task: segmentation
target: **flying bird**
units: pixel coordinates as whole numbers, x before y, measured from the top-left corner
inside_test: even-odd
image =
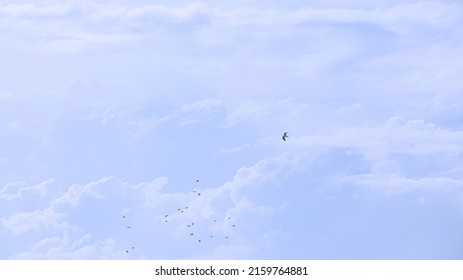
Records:
[[[284,132],[283,136],[282,137],[283,140],[286,141],[286,138],[290,137],[286,134],[289,132]]]
[[[126,218],[126,216],[121,217],[124,218]]]
[[[199,182],[199,179],[197,179],[196,182]]]

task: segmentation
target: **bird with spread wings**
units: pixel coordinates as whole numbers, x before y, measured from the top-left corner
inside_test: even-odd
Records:
[[[290,137],[286,134],[289,132],[284,132],[283,136],[282,137],[283,140],[286,141],[286,138]]]

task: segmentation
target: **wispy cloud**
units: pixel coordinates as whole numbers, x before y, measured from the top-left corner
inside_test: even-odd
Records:
[[[183,105],[179,110],[179,124],[182,125],[194,124],[200,121],[206,121],[211,119],[215,113],[217,113],[219,109],[223,106],[223,102],[219,100],[215,99],[201,99],[203,100],[196,101],[190,104]]]
[[[425,26],[429,25],[435,27],[452,27],[461,22],[461,17],[456,11],[462,7],[459,3],[451,2],[445,3],[437,1],[419,1],[414,3],[401,3],[394,5],[384,5],[374,9],[367,10],[339,8],[313,8],[307,7],[295,9],[290,9],[277,5],[273,8],[263,7],[259,5],[248,5],[244,7],[234,7],[229,5],[201,2],[182,4],[142,4],[121,2],[116,4],[101,4],[93,2],[77,2],[54,4],[5,4],[0,6],[0,12],[5,18],[0,24],[4,29],[20,31],[29,28],[36,30],[35,35],[46,39],[35,43],[42,49],[47,49],[55,51],[79,51],[104,45],[114,45],[138,39],[129,34],[128,30],[137,30],[141,36],[139,40],[147,34],[154,34],[161,28],[175,28],[175,23],[205,19],[206,24],[199,25],[197,31],[206,34],[201,30],[206,26],[211,32],[219,34],[224,30],[240,28],[246,26],[264,26],[273,33],[278,26],[291,26],[295,28],[301,24],[314,23],[342,23],[353,24],[360,23],[373,24],[400,34],[411,34],[411,22]],[[258,32],[265,35],[263,30],[248,29],[248,32]]]
[[[99,241],[95,243],[91,243],[91,235],[85,235],[75,239],[71,236],[66,234],[62,237],[48,237],[41,240],[32,247],[30,251],[24,252],[20,252],[12,257],[18,259],[41,259],[39,260],[48,259],[52,260],[55,259],[113,259],[119,257],[119,258],[124,257],[122,253],[115,250],[114,246],[115,240],[110,239]]]
[[[460,192],[463,188],[463,181],[447,177],[438,177],[410,178],[404,177],[398,174],[393,174],[363,174],[347,176],[341,180],[344,183],[352,184],[365,187],[377,189],[383,192],[393,193],[397,194],[397,193],[425,191],[436,191],[440,192],[455,191]]]
[[[47,187],[55,182],[55,178],[51,178],[37,185],[30,185],[24,182],[9,183],[3,186],[0,190],[0,199],[12,200],[15,199],[21,199],[25,192],[38,192],[42,198],[47,192]]]
[[[64,222],[61,222],[64,214],[55,212],[52,208],[49,207],[44,209],[37,209],[31,212],[16,212],[1,220],[4,228],[12,232],[16,235],[20,235],[25,233],[31,230],[45,230],[50,227],[55,229],[56,228],[64,229],[68,228],[68,224]]]

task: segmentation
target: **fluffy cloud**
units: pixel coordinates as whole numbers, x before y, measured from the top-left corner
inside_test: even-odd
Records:
[[[47,192],[47,187],[52,184],[56,181],[53,177],[37,185],[30,185],[24,182],[9,183],[3,186],[0,190],[0,199],[12,200],[15,199],[20,199],[28,192],[38,192],[41,197],[45,196]]]
[[[273,213],[273,207],[257,204],[248,196],[248,192],[274,179],[290,162],[283,158],[267,158],[252,166],[239,169],[233,179],[217,187],[201,187],[184,191],[171,191],[166,177],[161,177],[149,182],[143,182],[132,185],[112,177],[105,177],[83,185],[73,184],[62,193],[48,193],[46,199],[50,203],[46,207],[28,211],[2,212],[2,224],[4,229],[14,234],[18,240],[30,238],[31,231],[39,239],[31,240],[34,244],[29,250],[16,254],[15,258],[37,259],[126,258],[125,250],[135,240],[130,240],[132,234],[139,237],[137,256],[155,257],[155,254],[143,250],[144,242],[149,242],[150,237],[167,238],[168,242],[176,242],[175,239],[182,239],[182,235],[187,235],[185,223],[195,221],[197,234],[207,236],[213,234],[219,240],[210,253],[199,251],[197,257],[222,255],[226,252],[230,252],[229,258],[248,256],[251,250],[244,238],[242,245],[239,232],[232,228],[232,224],[246,224],[246,216],[267,217]],[[38,186],[56,185],[56,181],[51,179],[27,189],[38,189]],[[175,251],[163,258],[176,258],[182,255]],[[24,189],[13,198],[20,202],[23,198]],[[158,231],[164,227],[164,231],[174,231],[174,235],[165,235]],[[227,245],[225,236],[235,243]],[[181,213],[176,209],[180,206],[185,213]],[[168,219],[170,223],[165,223],[163,219]],[[169,217],[163,218],[167,212]],[[167,242],[164,247],[169,248]],[[130,224],[130,229],[125,227]]]

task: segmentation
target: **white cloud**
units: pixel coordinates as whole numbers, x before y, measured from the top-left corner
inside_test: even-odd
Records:
[[[65,215],[65,214],[55,212],[51,207],[40,210],[42,209],[37,209],[31,212],[17,212],[10,215],[6,218],[1,219],[3,226],[8,230],[12,232],[16,235],[20,235],[25,233],[31,230],[45,230],[49,228],[68,228],[67,222],[60,222]]]
[[[121,17],[126,18],[133,20],[139,20],[143,18],[152,17],[150,18],[166,17],[171,19],[180,21],[189,20],[196,16],[208,14],[210,12],[210,8],[207,4],[203,3],[189,3],[184,5],[173,7],[175,6],[162,5],[150,4],[133,8],[127,9],[125,13]]]
[[[225,155],[229,154],[238,153],[250,148],[252,146],[248,144],[244,144],[237,147],[229,148],[227,148],[221,149],[215,153],[213,154],[216,156]]]
[[[49,179],[36,185],[30,185],[24,182],[9,183],[3,186],[0,190],[0,199],[12,200],[13,199],[21,199],[24,193],[29,192],[38,192],[42,198],[47,192],[48,186],[52,184],[56,181],[53,177]]]
[[[65,204],[69,204],[74,206],[78,204],[80,199],[84,195],[89,195],[98,199],[106,197],[109,190],[104,188],[109,186],[104,183],[110,182],[114,177],[104,177],[96,181],[92,182],[85,185],[74,184],[70,186],[66,193],[59,197],[53,201],[53,205]],[[100,191],[98,190],[103,189]]]
[[[390,156],[397,154],[420,156],[432,156],[437,157],[448,156],[452,157],[461,155],[463,148],[460,144],[463,139],[463,132],[460,130],[446,129],[427,122],[421,119],[414,119],[407,121],[396,117],[392,117],[383,124],[363,126],[346,126],[342,127],[334,126],[322,133],[294,138],[286,144],[299,150],[304,147],[309,148],[313,151],[321,151],[332,148],[338,148],[355,149],[364,155],[366,159],[377,160],[381,160]]]
[[[25,238],[25,233],[32,231],[41,239],[35,241],[32,247],[17,254],[14,258],[27,259],[37,259],[126,258],[124,244],[130,241],[127,234],[120,234],[126,230],[125,224],[115,225],[115,221],[130,223],[134,232],[142,230],[145,234],[156,236],[163,235],[159,231],[162,226],[168,226],[175,234],[168,236],[171,243],[186,233],[186,222],[196,221],[196,230],[203,235],[215,234],[220,241],[208,254],[207,250],[199,253],[195,257],[218,255],[230,250],[234,251],[233,255],[244,257],[253,252],[244,244],[240,244],[240,234],[232,231],[231,223],[245,222],[247,216],[262,217],[271,215],[275,211],[272,207],[255,204],[246,194],[248,190],[260,186],[265,182],[272,181],[290,161],[283,158],[267,158],[249,167],[239,169],[232,180],[216,187],[196,188],[197,193],[193,193],[190,188],[184,191],[175,191],[174,186],[168,186],[168,177],[159,177],[150,182],[131,184],[121,181],[113,177],[107,177],[85,184],[72,184],[62,193],[50,193],[48,206],[30,211],[18,211],[10,213],[3,213],[2,223],[4,228],[21,238]],[[97,226],[90,224],[94,219],[105,220],[106,226]],[[96,211],[93,217],[79,218],[94,207]],[[140,248],[138,257],[152,255]],[[165,225],[164,216],[168,212],[169,223]],[[107,235],[99,232],[104,228],[108,228]],[[176,210],[179,205],[185,212],[183,214]],[[233,239],[239,243],[227,245]],[[41,186],[55,181],[44,181]],[[145,240],[147,236],[139,236],[140,240]],[[229,216],[233,217],[233,221],[227,220]],[[230,236],[230,241],[226,240],[225,236]],[[217,224],[211,221],[216,218]],[[178,252],[171,256],[179,256]],[[127,217],[122,220],[122,214]]]
[[[143,182],[132,187],[134,188],[132,189],[141,191],[143,196],[145,200],[145,206],[149,207],[156,206],[162,204],[163,201],[162,192],[161,192],[163,188],[168,182],[168,178],[166,177],[160,177],[158,178],[157,178],[151,182]]]
[[[122,258],[122,252],[116,252],[115,247],[115,240],[111,239],[108,239],[91,243],[91,235],[84,235],[75,239],[66,233],[63,237],[48,237],[39,241],[27,252],[20,252],[13,257],[17,259],[47,259],[51,260],[64,259],[107,259]]]
[[[395,193],[401,193],[415,191],[435,191],[439,192],[456,191],[463,191],[463,181],[446,177],[436,177],[410,178],[404,177],[398,174],[360,174],[358,175],[350,175],[342,178],[342,182],[371,188],[386,192]]]
[[[273,35],[267,38],[275,38],[278,26],[295,27],[301,24],[312,23],[364,23],[373,24],[399,33],[412,34],[416,24],[428,25],[440,27],[453,27],[461,23],[461,18],[457,11],[461,8],[461,4],[451,2],[445,3],[437,1],[417,1],[419,2],[384,6],[369,10],[338,8],[326,9],[305,7],[291,8],[276,6],[266,6],[211,4],[201,2],[171,5],[161,4],[147,4],[121,3],[115,4],[88,2],[49,4],[8,4],[0,6],[0,13],[7,17],[0,24],[4,29],[22,31],[32,28],[37,36],[47,39],[34,42],[36,49],[58,52],[60,51],[75,52],[107,45],[117,45],[143,38],[147,34],[155,35],[162,28],[174,28],[177,22],[191,21],[199,17],[204,17],[208,19],[207,23],[196,30],[201,31],[205,26],[214,34],[223,36],[222,31],[246,27],[245,33],[264,33],[271,31]],[[137,36],[128,35],[131,27],[140,32]],[[261,30],[258,26],[265,26],[268,31]],[[208,38],[213,40],[213,36]]]
[[[38,5],[34,3],[25,3],[23,4],[8,4],[0,5],[0,13],[7,17],[61,17],[69,14],[72,8],[68,5],[59,4],[43,5]]]
[[[225,124],[227,126],[233,125],[244,121],[248,122],[257,123],[267,120],[271,115],[271,108],[264,103],[255,101],[244,101],[235,108],[231,109],[229,113],[228,111],[227,118]]]
[[[197,123],[197,122],[210,120],[218,111],[223,105],[222,101],[215,99],[203,99],[194,102],[190,104],[183,105],[179,110],[179,125],[185,125]]]

